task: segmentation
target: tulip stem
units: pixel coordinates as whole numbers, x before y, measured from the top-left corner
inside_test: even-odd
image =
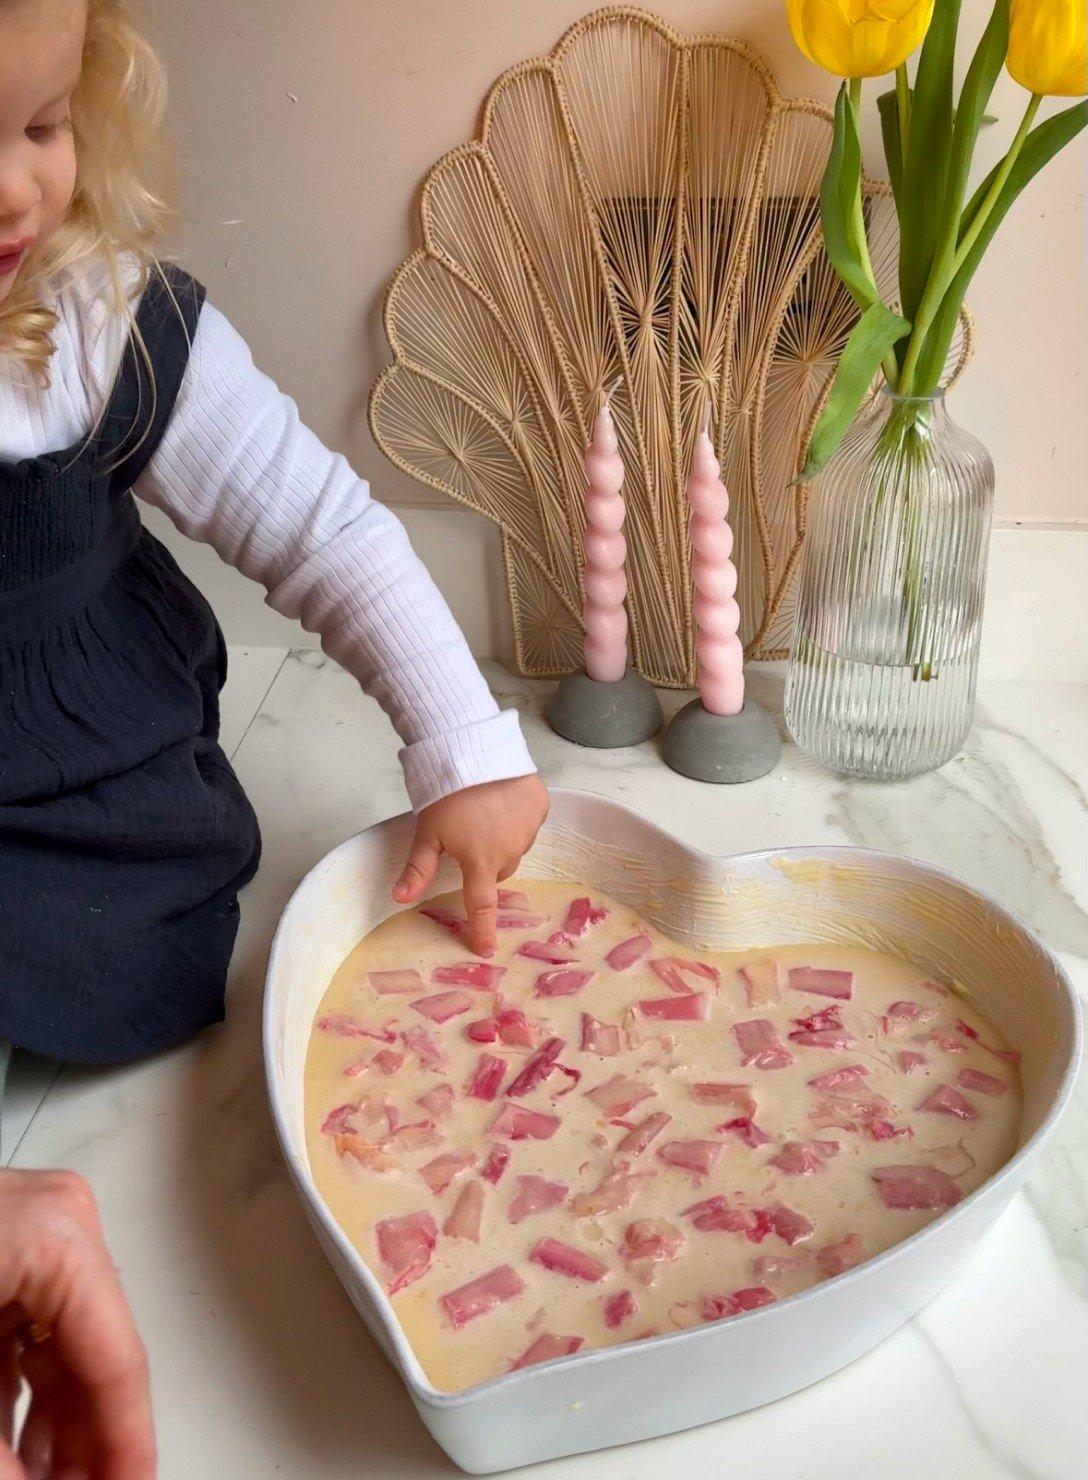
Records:
[[[878,298],[879,294],[868,247],[862,196],[862,174],[859,173],[858,187],[855,196],[853,210],[858,248],[862,267]],[[848,96],[854,119],[854,124],[860,138],[860,108],[862,80],[859,76],[848,80]],[[882,363],[887,382],[894,389],[897,381],[898,365],[893,351],[889,350]]]
[[[898,109],[900,140],[900,150],[902,169],[906,170],[909,140],[911,105],[910,86],[905,61],[896,70],[896,93]]]
[[[1033,92],[1014,139],[986,195],[974,217],[967,227],[957,247],[952,270],[953,277],[959,271],[990,214],[1020,153],[1042,101],[1042,95]]]
[[[952,222],[949,239],[943,243],[935,261],[918,309],[908,343],[901,376],[901,391],[907,395],[915,393],[913,380],[926,337],[949,285],[953,282],[990,214],[1017,160],[1042,100],[1041,95],[1032,94],[1016,134],[984,199],[961,239],[957,241],[960,224],[959,220]]]

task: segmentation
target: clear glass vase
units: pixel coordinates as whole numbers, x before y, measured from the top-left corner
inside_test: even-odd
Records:
[[[934,769],[957,753],[972,724],[994,484],[993,464],[983,445],[948,418],[942,392],[930,397],[899,397],[886,389],[855,420],[835,457],[810,489],[803,565],[785,696],[785,720],[796,743],[820,763],[838,772],[883,779],[904,778]]]

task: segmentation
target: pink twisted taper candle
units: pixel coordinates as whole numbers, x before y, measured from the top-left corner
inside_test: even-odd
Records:
[[[585,497],[586,521],[584,583],[585,658],[587,675],[599,682],[617,682],[623,678],[627,667],[627,616],[623,605],[627,589],[625,573],[626,543],[622,531],[626,510],[620,491],[625,477],[613,420],[606,398],[595,419],[584,462],[588,485]]]
[[[693,610],[696,627],[696,652],[698,660],[698,686],[703,708],[714,715],[736,715],[744,704],[743,650],[738,635],[740,612],[735,598],[737,571],[731,560],[733,533],[726,519],[729,501],[708,433],[704,428],[697,439],[685,492],[691,512],[690,532],[693,551],[692,574],[695,591]]]

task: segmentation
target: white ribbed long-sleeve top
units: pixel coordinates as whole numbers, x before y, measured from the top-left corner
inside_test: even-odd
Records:
[[[380,702],[405,744],[400,755],[410,800],[416,810],[460,788],[533,771],[515,711],[500,712],[447,605],[412,549],[401,523],[370,495],[367,483],[301,423],[296,404],[256,367],[244,341],[214,305],[204,303],[178,399],[160,444],[133,490],[140,499],[163,510],[182,533],[212,546],[223,560],[266,588],[268,605],[320,636],[323,648]],[[11,461],[73,446],[93,426],[116,375],[124,342],[124,326],[108,310],[103,280],[92,274],[66,284],[54,301],[59,316],[48,388],[32,384],[22,367],[0,356],[0,457]]]

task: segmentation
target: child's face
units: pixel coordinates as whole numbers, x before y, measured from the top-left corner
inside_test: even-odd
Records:
[[[70,119],[71,96],[79,79],[86,18],[86,0],[0,0],[0,304],[7,297],[26,253],[49,234],[63,218],[73,194],[76,175],[75,149]]]

